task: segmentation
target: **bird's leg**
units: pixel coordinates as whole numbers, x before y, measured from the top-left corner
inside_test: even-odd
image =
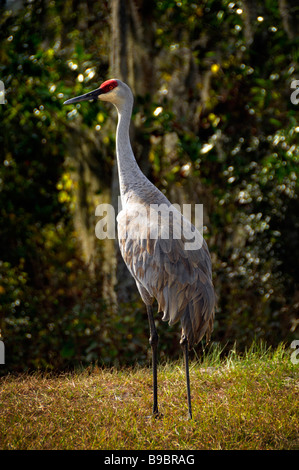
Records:
[[[152,310],[152,306],[147,305],[147,311],[149,323],[150,333],[149,343],[150,343],[152,350],[152,359],[153,381],[153,415],[158,417],[158,409],[157,386],[157,356],[158,340],[158,336],[155,324]]]
[[[188,340],[184,334],[182,332],[180,343],[182,347],[184,355],[185,371],[186,377],[187,391],[188,411],[188,419],[192,419],[191,399],[190,386],[189,369]]]

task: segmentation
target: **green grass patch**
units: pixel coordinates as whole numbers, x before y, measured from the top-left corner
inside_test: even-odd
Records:
[[[18,376],[1,377],[0,422],[0,449],[93,449],[136,450],[149,449],[153,450],[242,449],[299,449],[298,430],[298,365],[292,363],[290,351],[281,346],[275,350],[254,347],[242,356],[233,351],[225,358],[221,360],[221,350],[214,348],[200,361],[193,361],[190,366],[193,419],[187,421],[187,404],[184,369],[182,362],[160,365],[158,371],[158,389],[159,407],[163,417],[156,419],[149,417],[152,406],[152,380],[150,368],[110,369],[92,368],[66,374],[56,375],[44,373],[23,374]]]

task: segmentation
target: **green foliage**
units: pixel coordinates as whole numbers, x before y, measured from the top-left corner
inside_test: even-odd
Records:
[[[289,39],[284,29],[278,5],[271,2],[258,2],[258,18],[252,22],[251,41],[242,1],[210,0],[195,3],[175,0],[170,2],[155,1],[154,19],[156,26],[153,47],[157,70],[156,95],[149,97],[136,97],[134,117],[142,110],[142,142],[151,142],[149,155],[155,183],[167,194],[179,186],[192,193],[192,202],[207,204],[209,218],[204,228],[212,256],[215,286],[219,298],[213,340],[222,345],[237,342],[244,349],[255,336],[275,345],[296,336],[298,301],[299,216],[298,203],[298,138],[297,107],[290,102],[290,82],[297,77],[298,43]],[[65,99],[91,90],[108,77],[108,53],[110,46],[107,2],[94,2],[93,7],[82,2],[36,1],[13,13],[3,9],[0,22],[0,78],[6,86],[6,105],[0,105],[1,130],[0,139],[0,224],[1,228],[0,265],[0,334],[6,345],[7,369],[46,368],[65,368],[76,364],[94,362],[120,364],[146,360],[145,347],[148,335],[145,312],[141,302],[119,307],[117,312],[106,305],[102,297],[102,261],[99,256],[96,263],[96,278],[92,277],[83,259],[77,234],[74,228],[75,183],[67,159],[74,128],[101,130],[101,139],[108,152],[97,155],[107,175],[111,175],[114,151],[114,127],[112,133],[108,117],[109,108],[99,104],[69,108],[61,106]],[[161,327],[161,353],[177,356],[178,331]],[[162,138],[170,134],[175,140],[175,150],[168,154]]]
[[[6,369],[47,368],[62,368],[72,364],[101,358],[101,347],[110,341],[99,336],[99,329],[106,334],[106,322],[98,321],[106,307],[100,295],[101,275],[92,283],[86,266],[80,257],[80,249],[72,221],[73,189],[74,183],[70,178],[64,164],[68,149],[69,133],[69,123],[79,116],[77,109],[70,111],[62,106],[63,99],[73,93],[84,93],[98,61],[91,62],[91,52],[86,53],[77,25],[79,14],[72,15],[72,22],[64,22],[69,13],[63,9],[63,2],[32,2],[15,17],[10,11],[3,11],[1,30],[1,58],[0,75],[6,89],[6,104],[0,107],[2,130],[0,138],[1,154],[1,164],[0,217],[1,221],[0,276],[0,306],[1,324],[0,335],[5,340],[6,352]],[[98,108],[88,106],[82,111],[87,125],[95,122]],[[102,361],[110,354],[107,350]]]
[[[172,162],[172,168],[166,162],[162,177],[170,191],[174,182],[186,186],[199,178],[209,196],[209,223],[205,228],[214,263],[215,284],[218,295],[218,311],[216,317],[216,338],[245,345],[249,337],[261,337],[274,344],[282,338],[291,338],[296,329],[298,306],[298,275],[297,262],[299,254],[298,183],[298,127],[295,116],[297,108],[290,101],[290,83],[294,79],[297,66],[297,43],[289,40],[283,28],[278,6],[258,4],[257,17],[251,26],[255,32],[252,45],[248,43],[243,2],[216,1],[195,3],[175,1],[171,3],[157,2],[157,8],[162,16],[161,21],[167,27],[158,31],[160,47],[169,47],[169,53],[163,64],[164,75],[162,76],[164,91],[170,90],[172,77],[167,71],[183,62],[187,47],[192,53],[190,70],[201,82],[189,81],[190,87],[185,88],[183,98],[198,117],[192,120],[176,112],[166,126],[178,135],[178,158]],[[200,109],[195,107],[194,86],[202,90],[205,76],[211,82],[205,106]],[[166,100],[163,111],[169,115],[168,107],[176,105]],[[161,165],[156,164],[157,174],[161,175]],[[162,162],[163,149],[157,147]],[[157,161],[155,154],[151,160]]]

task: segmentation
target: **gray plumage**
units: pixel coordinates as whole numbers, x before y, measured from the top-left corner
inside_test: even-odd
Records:
[[[129,131],[133,102],[133,98],[130,88],[119,80],[113,79],[105,82],[97,89],[84,95],[68,100],[66,104],[74,103],[85,100],[96,99],[113,103],[118,111],[118,122],[116,136],[116,148],[122,209],[117,218],[119,244],[122,256],[136,284],[142,298],[147,308],[150,330],[150,342],[153,353],[154,416],[158,414],[157,393],[157,349],[158,337],[152,312],[152,304],[156,298],[159,312],[163,312],[163,320],[173,324],[180,321],[182,328],[181,342],[184,352],[186,372],[189,417],[191,417],[191,402],[188,361],[188,348],[192,348],[206,335],[209,340],[213,328],[215,297],[212,281],[211,259],[206,242],[194,226],[175,209],[168,200],[144,175],[137,164],[130,144]],[[192,249],[185,249],[192,242]]]
[[[180,320],[182,327],[182,333],[188,338],[189,349],[196,345],[206,333],[209,341],[213,326],[215,297],[212,282],[211,264],[209,252],[206,243],[202,238],[202,247],[195,250],[186,250],[183,245],[189,241],[182,235],[179,239],[172,238],[164,239],[156,237],[152,239],[148,236],[151,228],[151,219],[160,221],[159,229],[163,232],[163,222],[168,225],[169,217],[166,210],[166,215],[163,219],[163,212],[160,217],[148,215],[144,217],[136,204],[130,203],[118,214],[118,232],[120,249],[124,260],[131,274],[134,278],[141,296],[146,305],[152,305],[155,298],[158,303],[158,311],[163,313],[162,320],[167,321],[171,325]],[[174,217],[181,233],[181,227],[179,217]],[[170,236],[173,231],[173,224],[169,227]],[[166,199],[168,208],[172,205]]]

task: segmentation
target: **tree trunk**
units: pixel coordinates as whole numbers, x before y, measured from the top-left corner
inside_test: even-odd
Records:
[[[288,37],[292,41],[297,37],[298,31],[298,17],[299,9],[297,0],[279,0],[279,9],[282,19],[283,27]]]
[[[130,86],[135,97],[135,106],[137,105],[141,114],[147,104],[140,105],[139,98],[152,93],[155,85],[153,43],[152,10],[152,3],[144,0],[112,0],[111,24],[112,36],[110,60],[110,69],[111,77],[119,78]],[[137,295],[137,288],[122,259],[116,239],[115,247],[116,267],[116,290],[118,303],[128,303]],[[143,172],[148,176],[150,169],[148,157],[150,148],[149,141],[145,139],[140,126],[132,121],[131,126],[131,140],[134,153]],[[117,215],[119,189],[118,172],[116,163],[114,166],[111,187],[111,199]],[[146,24],[146,33],[142,27]]]
[[[101,145],[101,141],[93,130],[83,128],[79,123],[73,125],[72,138],[69,143],[69,147],[68,156],[65,161],[66,167],[72,168],[72,178],[75,182],[75,203],[73,219],[76,232],[80,241],[83,258],[89,269],[91,277],[97,276],[97,268],[100,264],[102,284],[101,286],[103,299],[104,299],[108,308],[116,309],[116,299],[114,290],[115,280],[115,267],[113,270],[114,254],[114,240],[105,239],[101,241],[96,238],[95,229],[97,221],[95,214],[95,210],[98,205],[104,203],[110,203],[110,189],[103,177],[103,166],[101,156],[105,156],[105,147]]]

